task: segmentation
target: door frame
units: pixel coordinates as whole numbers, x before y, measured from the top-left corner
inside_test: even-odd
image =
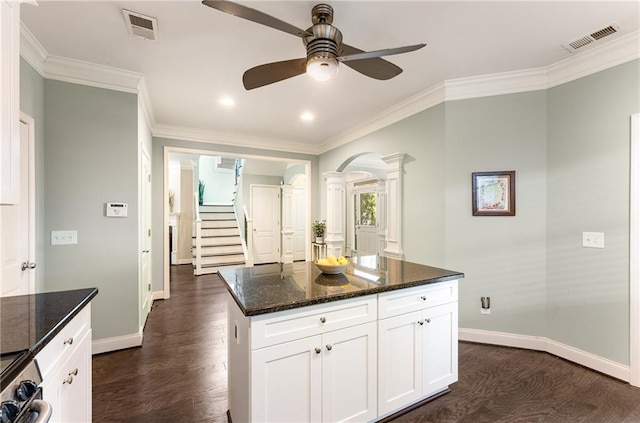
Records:
[[[29,261],[38,264],[36,253],[36,215],[35,208],[36,204],[35,191],[35,120],[24,112],[20,112],[20,122],[26,124],[28,129],[28,161],[29,167],[28,180],[28,218],[29,234],[28,238],[29,248]],[[35,286],[36,276],[34,270],[37,272],[42,269],[42,262],[39,269],[38,267],[29,271],[29,293],[36,293]]]
[[[147,288],[145,282],[144,272],[142,264],[142,251],[145,245],[144,238],[148,236],[143,227],[145,220],[144,214],[148,212],[149,225],[151,229],[153,225],[153,218],[152,214],[153,206],[153,200],[152,193],[153,189],[152,166],[151,157],[142,144],[140,144],[140,168],[139,183],[140,187],[139,194],[140,198],[139,202],[140,206],[139,211],[139,228],[141,228],[139,235],[139,298],[139,331],[141,335],[153,302],[153,291]],[[145,159],[148,164],[148,171],[151,178],[148,185],[149,192],[145,194],[145,184],[144,163]],[[148,282],[152,284],[152,278],[153,256],[151,252],[147,252],[149,261],[148,266],[149,277]],[[144,209],[145,200],[144,195],[149,195],[149,210]],[[153,250],[152,248],[153,238],[149,236],[149,250]]]
[[[630,119],[631,125],[630,156],[630,255],[629,260],[630,266],[629,277],[630,291],[629,289],[630,325],[630,373],[629,381],[632,386],[640,387],[640,263],[640,149],[640,114],[633,114]]]
[[[311,186],[312,174],[311,161],[309,160],[257,155],[258,154],[246,154],[229,151],[198,149],[164,145],[163,150],[163,193],[162,200],[163,226],[162,230],[163,244],[163,286],[162,297],[154,295],[154,299],[159,298],[169,299],[170,296],[169,229],[169,206],[168,201],[163,200],[168,198],[169,186],[169,153],[177,153],[229,156],[233,156],[237,158],[280,161],[279,162],[302,164],[305,166],[307,198],[307,211],[306,209],[307,228],[311,227],[311,205],[312,193]],[[306,260],[311,261],[311,249],[307,247],[306,254]],[[307,239],[306,244],[310,246],[311,238],[310,231],[307,231]]]

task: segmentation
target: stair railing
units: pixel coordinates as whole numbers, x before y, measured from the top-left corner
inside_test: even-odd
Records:
[[[199,205],[199,197],[198,192],[194,192],[194,213],[193,215],[194,219],[193,230],[195,238],[195,252],[194,275],[201,275],[202,273],[202,220],[200,216]]]
[[[253,245],[252,247],[253,239],[253,233],[254,229],[253,224],[253,220],[247,211],[246,206],[243,206],[243,211],[245,222],[245,231],[243,243],[243,248],[247,267],[253,267],[254,263],[253,256]]]

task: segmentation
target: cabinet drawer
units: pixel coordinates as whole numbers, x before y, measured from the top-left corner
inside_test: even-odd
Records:
[[[438,283],[431,285],[427,285],[383,293],[379,294],[378,299],[379,318],[385,318],[419,310],[430,307],[457,301],[458,297],[458,285],[456,281]]]
[[[90,317],[91,315],[90,304],[88,304],[37,354],[36,358],[43,377],[44,379],[48,373],[58,360],[62,358],[64,354],[70,354],[76,345],[90,329]],[[66,360],[66,355],[63,360]]]
[[[251,346],[252,350],[310,336],[317,335],[325,332],[374,321],[377,319],[377,300],[375,295],[339,301],[334,303],[316,305],[294,310],[289,310],[252,318],[251,323]]]

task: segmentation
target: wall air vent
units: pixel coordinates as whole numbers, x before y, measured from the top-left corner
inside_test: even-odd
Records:
[[[615,34],[621,30],[621,27],[617,24],[613,23],[613,24],[589,34],[578,38],[572,41],[562,45],[566,49],[572,52],[574,52],[580,49],[606,37]]]
[[[147,40],[156,41],[158,40],[158,28],[157,19],[134,12],[123,9],[123,12],[127,28],[130,35]]]

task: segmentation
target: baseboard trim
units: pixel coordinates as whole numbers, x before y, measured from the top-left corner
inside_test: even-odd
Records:
[[[573,362],[599,372],[626,382],[630,382],[630,367],[626,366],[596,355],[544,337],[540,337],[474,329],[459,328],[459,340],[480,343],[527,349],[545,352]]]
[[[92,353],[93,355],[129,348],[141,346],[143,337],[142,333],[132,334],[95,340],[92,343]]]
[[[152,294],[152,301],[165,299],[164,291],[162,290],[160,291],[153,291]]]

